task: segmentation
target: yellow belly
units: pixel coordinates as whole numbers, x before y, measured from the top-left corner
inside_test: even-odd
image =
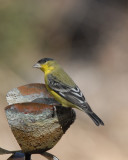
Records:
[[[47,86],[46,86],[49,92],[50,94],[51,92],[51,94],[62,106],[66,107],[79,108],[77,106],[73,104],[66,100],[62,97],[52,90]]]

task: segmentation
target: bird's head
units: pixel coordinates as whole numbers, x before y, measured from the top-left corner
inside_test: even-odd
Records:
[[[40,60],[34,65],[33,66],[34,68],[38,68],[42,70],[44,72],[50,71],[50,70],[54,69],[54,68],[56,64],[57,63],[53,60],[55,59],[49,58],[44,58]]]

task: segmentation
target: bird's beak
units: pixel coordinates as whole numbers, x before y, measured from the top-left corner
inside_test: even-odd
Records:
[[[35,68],[41,68],[41,65],[38,63],[37,63],[32,66]]]

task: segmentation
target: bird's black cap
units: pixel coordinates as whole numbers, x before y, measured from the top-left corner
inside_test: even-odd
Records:
[[[43,64],[47,62],[48,61],[53,61],[55,59],[49,58],[44,58],[38,61],[39,64]]]

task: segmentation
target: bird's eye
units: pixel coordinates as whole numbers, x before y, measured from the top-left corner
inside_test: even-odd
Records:
[[[47,62],[47,60],[46,59],[42,59],[38,61],[38,63],[43,64]]]

